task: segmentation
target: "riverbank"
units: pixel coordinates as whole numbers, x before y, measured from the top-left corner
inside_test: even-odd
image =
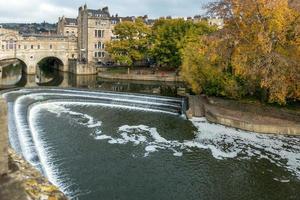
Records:
[[[0,128],[0,190],[0,194],[1,200],[67,200],[67,198],[57,187],[52,184],[37,170],[20,156],[18,155],[9,147],[8,142],[7,117],[7,111],[6,102],[0,98],[0,121],[1,119]]]
[[[27,162],[20,156],[16,154],[13,149],[8,148],[8,173],[1,176],[0,181],[0,194],[1,200],[19,200],[23,199],[38,200],[67,200],[67,197],[61,192],[60,192],[58,188],[50,183],[45,177],[31,165]]]
[[[189,118],[194,117],[206,117],[209,122],[220,124],[231,127],[253,132],[268,134],[300,135],[300,111],[296,110],[293,111],[291,110],[276,108],[269,106],[262,105],[223,99],[214,97],[198,96],[189,96],[189,110],[187,111],[187,115]]]
[[[176,72],[172,71],[154,71],[153,69],[145,68],[137,68],[128,70],[128,68],[123,68],[125,67],[119,68],[113,68],[109,69],[105,68],[99,71],[98,73],[98,77],[107,79],[126,80],[132,80],[147,81],[151,81],[172,82],[181,82],[183,81],[181,77],[176,74]]]

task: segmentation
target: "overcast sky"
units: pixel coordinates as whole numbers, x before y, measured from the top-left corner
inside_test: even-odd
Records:
[[[150,17],[155,18],[161,16],[192,16],[203,13],[203,6],[213,0],[0,0],[0,23],[15,22],[40,22],[44,21],[52,22],[56,22],[59,16],[77,17],[78,7],[87,2],[88,8],[97,9],[108,6],[112,15],[117,13],[121,16],[143,15],[148,14]]]

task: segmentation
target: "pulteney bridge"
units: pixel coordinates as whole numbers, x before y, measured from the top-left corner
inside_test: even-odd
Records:
[[[10,30],[0,28],[0,61],[12,59],[17,59],[21,61],[24,65],[24,72],[28,74],[36,74],[38,67],[38,63],[44,59],[51,58],[57,60],[58,65],[60,71],[71,72],[77,73],[76,67],[77,53],[78,55],[77,46],[77,39],[74,37],[54,36],[40,35],[20,35],[18,32]]]

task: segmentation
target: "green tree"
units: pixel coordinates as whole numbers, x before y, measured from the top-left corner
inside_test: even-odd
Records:
[[[151,30],[141,19],[137,19],[135,22],[127,21],[121,23],[116,25],[114,29],[114,34],[118,36],[118,39],[108,43],[106,48],[112,57],[112,59],[120,63],[120,64],[124,64],[129,66],[133,65],[136,61],[142,61],[146,59],[148,54],[149,41],[149,37]]]
[[[163,67],[167,67],[176,68],[180,67],[182,63],[182,56],[181,51],[185,45],[186,39],[192,35],[196,34],[200,35],[209,33],[214,31],[216,29],[211,27],[206,23],[202,22],[203,23],[194,23],[191,21],[186,21],[183,19],[160,19],[155,22],[152,28],[151,45],[151,56],[157,66]]]

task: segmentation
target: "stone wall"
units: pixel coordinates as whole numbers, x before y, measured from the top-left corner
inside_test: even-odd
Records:
[[[7,110],[6,103],[4,99],[0,98],[0,176],[7,173],[8,171],[8,140],[7,135],[8,131],[7,122]]]
[[[112,74],[103,72],[99,72],[98,75],[98,77],[107,79],[126,80],[133,80],[148,81],[152,81],[169,82],[181,82],[182,80],[179,76],[163,75],[150,75],[132,74]]]
[[[70,59],[69,62],[69,67],[70,71],[68,72],[70,72],[77,75],[93,75],[97,74],[96,67],[92,64],[81,63],[76,61],[76,60],[71,61]]]

